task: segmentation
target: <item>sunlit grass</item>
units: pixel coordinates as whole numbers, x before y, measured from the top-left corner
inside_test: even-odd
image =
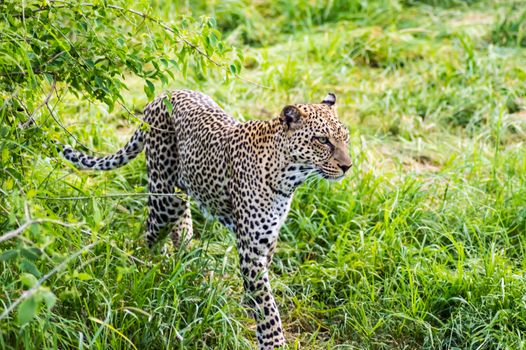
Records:
[[[212,96],[231,114],[239,119],[272,118],[288,103],[320,100],[329,90],[337,93],[339,114],[350,130],[354,166],[350,176],[338,184],[314,179],[297,191],[290,215],[282,232],[272,268],[272,282],[290,346],[308,349],[456,349],[518,349],[526,347],[525,260],[526,240],[526,154],[524,150],[526,111],[526,53],[521,40],[521,25],[514,14],[508,22],[505,16],[522,3],[439,1],[378,1],[354,16],[337,10],[344,2],[337,1],[324,15],[312,14],[312,9],[293,3],[279,2],[280,14],[272,13],[272,2],[241,7],[246,2],[234,1],[217,4],[215,11],[228,39],[245,52],[243,77],[266,87],[237,79],[222,82],[213,71],[206,79],[192,75],[156,89],[185,87],[200,90]],[[245,308],[234,238],[227,230],[193,210],[197,236],[188,248],[169,257],[152,256],[141,241],[146,209],[146,197],[104,197],[109,194],[145,192],[146,176],[143,155],[122,169],[106,173],[78,172],[51,154],[32,154],[30,141],[26,158],[17,171],[24,172],[23,194],[14,183],[5,192],[0,208],[7,218],[6,231],[15,228],[23,216],[26,202],[33,217],[71,222],[72,228],[48,223],[33,226],[19,238],[0,244],[0,311],[27,291],[24,273],[40,277],[91,242],[96,245],[43,283],[58,297],[50,311],[43,306],[34,321],[19,327],[16,310],[0,323],[0,348],[113,348],[247,349],[255,346],[254,323]],[[119,148],[138,123],[122,109],[109,113],[104,106],[67,96],[58,113],[67,128],[94,152],[109,153]],[[128,109],[138,112],[146,102],[142,81],[130,78],[126,95]],[[50,118],[43,128],[50,138],[75,144]],[[46,197],[88,197],[88,199],[52,200]],[[202,4],[193,8],[197,14],[210,8]],[[171,6],[159,3],[160,14]]]

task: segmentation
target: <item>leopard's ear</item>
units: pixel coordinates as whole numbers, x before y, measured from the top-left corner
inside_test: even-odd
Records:
[[[280,121],[285,125],[288,130],[293,130],[299,128],[302,122],[302,114],[300,110],[295,106],[291,105],[287,105],[282,111],[280,117]]]
[[[321,103],[324,104],[331,106],[334,106],[336,102],[336,97],[334,93],[330,92],[329,92],[327,96],[325,97]]]

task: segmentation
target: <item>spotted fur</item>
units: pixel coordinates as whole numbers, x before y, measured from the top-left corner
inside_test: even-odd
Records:
[[[271,291],[268,270],[276,245],[280,228],[288,213],[294,190],[312,173],[328,179],[341,179],[352,164],[348,152],[348,131],[338,120],[335,107],[336,97],[330,93],[320,104],[301,104],[285,106],[278,118],[267,121],[238,122],[225,113],[211,98],[199,92],[180,90],[158,97],[145,107],[144,120],[149,126],[148,130],[139,129],[125,146],[114,155],[100,158],[91,157],[67,147],[63,151],[63,156],[80,168],[106,170],[120,167],[138,155],[144,147],[146,153],[149,191],[153,193],[173,194],[177,189],[187,194],[236,234],[240,266],[246,291],[250,294],[257,326],[257,338],[260,349],[273,349],[285,344],[279,312]],[[176,246],[193,235],[189,201],[178,196],[151,196],[148,201],[149,211],[145,236],[149,246],[153,245],[165,230],[171,230],[171,237]]]

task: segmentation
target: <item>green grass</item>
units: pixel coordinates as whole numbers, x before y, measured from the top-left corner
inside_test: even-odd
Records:
[[[524,46],[524,4],[519,1],[421,1],[329,2],[275,2],[230,1],[188,6],[158,1],[153,10],[168,21],[170,11],[214,14],[227,40],[245,53],[243,77],[264,87],[239,79],[223,80],[217,71],[206,77],[190,74],[156,90],[182,87],[200,90],[212,96],[232,115],[240,119],[266,119],[277,115],[285,104],[320,100],[330,90],[337,94],[339,115],[351,131],[352,174],[338,184],[312,179],[297,192],[281,236],[270,275],[291,348],[312,349],[526,349],[526,148],[526,50]],[[64,348],[127,349],[246,349],[255,346],[254,323],[244,303],[234,237],[217,223],[203,217],[196,208],[193,213],[198,237],[185,249],[168,258],[151,254],[141,240],[146,211],[145,196],[106,197],[115,193],[139,193],[145,191],[146,175],[143,155],[122,169],[105,173],[78,172],[40,145],[41,136],[76,143],[45,112],[38,116],[43,129],[18,132],[9,152],[21,154],[16,167],[3,170],[13,175],[2,186],[0,229],[5,233],[23,224],[26,205],[31,217],[70,223],[70,228],[48,222],[33,225],[20,236],[0,244],[0,312],[22,296],[33,284],[64,261],[64,267],[53,273],[31,299],[38,308],[36,318],[20,326],[25,311],[19,307],[0,320],[0,349]],[[121,108],[109,113],[105,106],[74,97],[65,92],[57,113],[67,128],[84,144],[99,154],[118,150],[138,123]],[[129,109],[139,111],[146,102],[141,81],[130,77],[125,94]],[[46,199],[46,197],[89,197],[85,200]],[[90,244],[94,245],[72,258],[74,254]]]

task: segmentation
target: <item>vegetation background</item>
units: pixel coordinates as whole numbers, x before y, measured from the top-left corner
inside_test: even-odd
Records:
[[[351,175],[339,184],[313,180],[299,190],[281,236],[272,269],[272,282],[291,348],[313,349],[525,349],[526,341],[526,6],[523,0],[309,0],[115,1],[3,0],[0,5],[0,349],[130,349],[246,349],[255,347],[254,324],[245,307],[233,236],[219,224],[193,212],[198,235],[189,248],[164,258],[145,249],[141,237],[145,215],[146,171],[143,157],[114,172],[79,172],[58,157],[52,143],[54,139],[99,156],[117,150],[139,125],[142,106],[158,92],[174,87],[205,91],[238,120],[272,118],[285,104],[318,101],[329,91],[337,93],[339,114],[351,131],[351,150],[355,163]]]

